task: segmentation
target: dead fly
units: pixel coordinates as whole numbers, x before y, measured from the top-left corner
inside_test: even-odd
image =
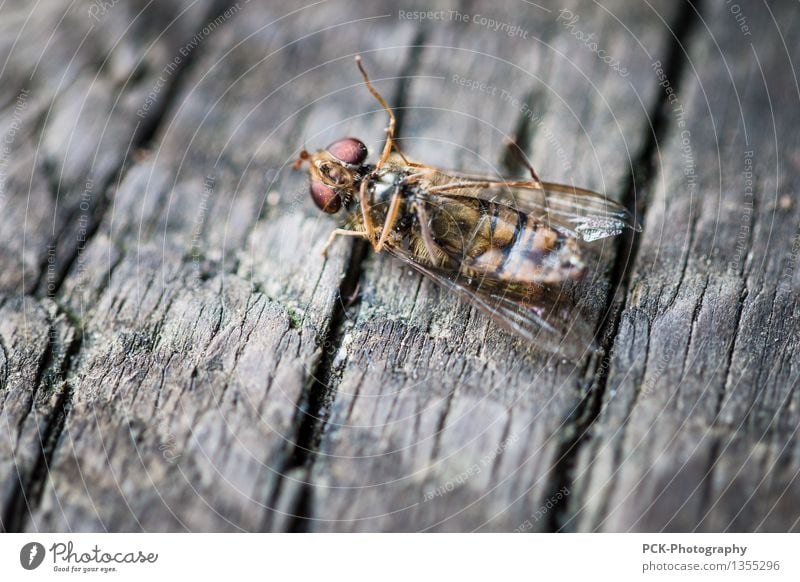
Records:
[[[336,236],[352,236],[367,239],[376,252],[386,251],[474,305],[504,327],[550,351],[579,355],[591,342],[590,338],[565,350],[565,328],[582,328],[580,323],[564,321],[564,310],[552,299],[554,286],[580,278],[586,270],[582,244],[619,234],[626,228],[636,228],[626,209],[596,193],[566,185],[543,182],[529,165],[531,180],[512,180],[451,171],[407,160],[394,141],[396,121],[394,113],[370,81],[359,57],[355,58],[367,88],[388,114],[387,141],[376,164],[366,164],[367,148],[360,140],[348,136],[313,154],[303,150],[294,166],[298,170],[304,161],[309,163],[311,198],[322,211],[330,214],[345,211],[346,223],[332,233],[323,250],[324,254]]]

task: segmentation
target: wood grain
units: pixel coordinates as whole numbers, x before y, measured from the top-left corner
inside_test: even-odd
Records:
[[[0,23],[0,132],[14,137],[0,159],[0,522],[5,531],[793,531],[798,529],[797,351],[798,140],[793,117],[800,94],[792,67],[800,51],[790,32],[798,17],[789,2],[747,13],[752,35],[745,35],[726,5],[571,1],[565,4],[417,2],[322,2],[305,5],[188,0],[180,3],[122,2],[92,17],[93,2],[53,2],[33,10],[21,1],[2,5]],[[377,87],[397,109],[401,147],[411,157],[447,167],[525,175],[504,143],[515,138],[543,178],[598,189],[635,210],[644,232],[597,244],[587,279],[566,291],[571,321],[596,330],[596,351],[568,360],[524,344],[420,275],[352,240],[338,240],[325,260],[319,251],[336,221],[319,213],[307,195],[306,177],[289,169],[301,148],[316,149],[343,135],[358,135],[376,155],[387,121],[355,70],[353,55],[360,53]],[[441,11],[422,21],[417,11]]]
[[[791,363],[798,343],[796,253],[798,217],[796,203],[797,136],[789,119],[799,93],[792,76],[783,77],[788,59],[796,60],[800,47],[775,42],[762,33],[748,37],[730,23],[730,15],[721,4],[710,10],[686,46],[690,64],[680,81],[685,128],[673,105],[668,106],[669,126],[658,152],[657,173],[644,194],[648,201],[647,221],[609,366],[608,387],[602,413],[594,425],[592,444],[583,450],[575,478],[584,485],[570,508],[572,527],[603,530],[796,531],[798,526],[797,416],[798,369]],[[775,6],[774,22],[768,10],[752,15],[750,21],[757,30],[787,31],[797,20],[796,12],[783,3]],[[720,46],[707,45],[711,34]],[[687,174],[694,174],[695,188]]]
[[[595,360],[574,362],[530,350],[479,314],[447,297],[447,293],[402,266],[370,257],[364,270],[361,306],[345,336],[346,357],[340,359],[341,375],[321,445],[321,459],[313,468],[311,526],[324,530],[512,530],[522,527],[557,490],[554,471],[579,414]],[[624,24],[633,31],[607,50],[629,55],[627,79],[598,69],[595,55],[575,41],[557,20],[558,13],[531,8],[519,25],[530,31],[531,40],[511,40],[490,30],[473,30],[466,41],[459,26],[431,25],[422,50],[418,69],[443,79],[414,78],[407,96],[404,150],[445,167],[470,167],[487,173],[502,170],[503,139],[528,132],[526,147],[544,179],[589,185],[621,200],[630,178],[631,164],[646,146],[649,109],[658,96],[649,76],[649,59],[636,43],[641,41],[652,55],[667,53],[667,38],[650,29],[649,8],[626,12]],[[610,286],[608,261],[593,264],[585,282],[574,292],[579,315],[596,327],[605,309]],[[620,27],[603,9],[571,6],[586,33]],[[452,81],[455,74],[499,88],[496,96],[469,90]],[[547,520],[538,520],[536,529],[547,527]]]

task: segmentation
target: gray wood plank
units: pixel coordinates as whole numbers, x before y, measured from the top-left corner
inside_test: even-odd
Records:
[[[307,527],[322,530],[512,530],[522,527],[553,494],[553,470],[574,426],[570,417],[578,413],[595,360],[574,362],[532,349],[419,276],[383,257],[369,258],[361,283],[362,297],[359,310],[352,314],[333,376],[333,399],[312,476]],[[543,178],[596,188],[620,199],[629,181],[633,162],[648,140],[648,110],[658,96],[650,77],[649,61],[667,52],[668,33],[646,6],[621,11],[623,3],[612,3],[606,8],[568,5],[571,15],[529,6],[522,15],[515,7],[492,7],[491,14],[497,21],[514,23],[529,31],[529,39],[511,38],[473,23],[478,7],[470,11],[470,21],[432,22],[408,96],[403,142],[408,155],[446,167],[465,167],[496,174],[504,157],[503,140],[528,125],[529,143],[523,143]],[[594,264],[585,282],[575,290],[575,321],[596,327],[609,293],[608,261]],[[624,61],[626,78],[607,67],[563,25],[578,16],[575,30],[609,40],[606,50]],[[499,88],[495,93],[461,87],[454,74]],[[659,6],[667,21],[674,12],[666,3]],[[540,520],[530,529],[546,529],[547,520]],[[614,251],[606,240],[602,250]]]
[[[797,530],[797,313],[797,144],[792,117],[800,92],[789,68],[800,56],[789,32],[798,17],[787,3],[746,15],[753,30],[776,32],[745,37],[724,3],[698,16],[688,4],[612,2],[552,4],[417,2],[362,2],[351,12],[332,2],[296,7],[189,0],[179,3],[124,2],[91,19],[91,2],[58,2],[29,13],[25,2],[6,2],[1,9],[0,133],[15,136],[0,166],[0,523],[3,530],[56,531],[456,531]],[[567,318],[604,334],[596,343],[607,351],[565,359],[524,344],[422,277],[350,240],[337,241],[326,261],[318,252],[336,221],[320,214],[308,198],[306,176],[288,169],[301,147],[317,148],[343,135],[361,136],[375,157],[383,140],[384,116],[361,82],[352,60],[360,52],[379,89],[398,108],[403,150],[424,162],[491,173],[521,172],[503,142],[515,136],[545,179],[598,189],[642,211],[643,234],[599,244],[587,280],[566,290]],[[677,113],[659,83],[655,62],[660,60],[684,110]],[[751,157],[755,182],[751,206],[745,183]],[[413,11],[442,9],[438,17],[422,21]],[[691,167],[684,156],[684,129],[690,130]]]
[[[56,296],[66,268],[92,236],[92,223],[101,215],[105,204],[102,192],[122,166],[124,157],[139,128],[144,129],[160,115],[158,106],[139,118],[132,103],[144,97],[162,73],[161,59],[179,46],[179,41],[211,10],[211,3],[192,1],[157,7],[145,2],[127,3],[95,20],[86,12],[92,3],[54,2],[38,7],[21,1],[2,5],[2,77],[0,127],[4,134],[0,171],[0,288],[6,310],[3,339],[21,351],[8,360],[22,365],[17,382],[4,385],[5,400],[0,412],[20,427],[18,435],[8,430],[1,463],[15,469],[4,474],[3,527],[24,528],[28,514],[38,503],[48,472],[48,466],[71,402],[70,384],[63,382],[83,336],[76,313],[56,301],[36,301],[32,294]],[[39,353],[38,360],[26,352]]]
[[[44,6],[15,2],[3,7],[4,42],[0,49],[5,107],[0,113],[0,129],[16,127],[1,170],[5,191],[0,199],[0,251],[5,266],[0,275],[0,291],[51,296],[57,292],[66,272],[84,248],[108,206],[107,190],[119,173],[132,149],[145,142],[159,119],[172,89],[192,56],[182,57],[180,52],[216,11],[216,0],[183,0],[169,3],[133,2],[116,4],[101,13],[89,11],[99,3],[56,1]]]
[[[39,302],[31,298],[1,298],[0,303],[0,432],[3,436],[0,440],[0,527],[4,530],[19,530],[24,523],[23,518],[38,502],[43,481],[47,478],[47,467],[43,450],[49,455],[52,449],[53,425],[63,420],[63,410],[67,389],[63,380],[63,372],[71,347],[76,338],[67,318],[50,299]]]
[[[584,530],[627,531],[797,531],[800,514],[797,460],[798,370],[792,363],[798,347],[796,244],[798,222],[796,160],[798,141],[793,120],[800,94],[789,66],[799,58],[800,49],[789,33],[798,20],[797,10],[786,2],[767,8],[747,12],[748,24],[760,33],[745,36],[724,4],[710,6],[687,46],[690,67],[680,81],[679,100],[682,116],[668,103],[669,131],[659,145],[657,175],[643,196],[649,199],[645,230],[609,366],[608,391],[589,447],[583,449],[575,475],[579,493],[572,499],[564,527]]]
[[[349,251],[340,248],[325,262],[319,253],[328,231],[308,197],[305,177],[288,169],[304,138],[326,141],[343,128],[329,127],[333,120],[345,119],[353,103],[362,111],[372,99],[354,86],[352,56],[358,50],[397,45],[374,59],[388,70],[403,63],[413,29],[381,24],[385,9],[376,5],[358,16],[370,25],[367,33],[342,38],[342,30],[361,31],[363,25],[331,5],[304,10],[275,25],[282,12],[244,8],[209,38],[202,57],[193,66],[148,150],[141,153],[109,196],[113,203],[86,252],[68,275],[59,296],[80,318],[85,337],[68,379],[73,388],[70,410],[50,468],[51,478],[29,528],[44,530],[249,530],[286,528],[292,518],[272,509],[291,493],[291,460],[308,387],[322,351]],[[356,117],[346,122],[351,130],[369,136],[382,136],[383,120]],[[308,66],[324,47],[336,45],[339,62],[326,70]],[[335,66],[351,75],[330,75]]]

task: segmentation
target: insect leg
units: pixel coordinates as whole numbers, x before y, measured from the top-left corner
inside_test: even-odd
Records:
[[[327,257],[328,250],[337,236],[347,236],[356,237],[367,238],[367,233],[362,231],[356,231],[338,228],[332,231],[322,250],[322,256]]]
[[[356,63],[365,81],[366,86],[371,93],[381,105],[386,112],[389,118],[389,125],[387,129],[387,140],[380,158],[375,167],[377,171],[385,164],[389,157],[394,146],[394,138],[396,123],[395,115],[389,105],[372,84],[363,66],[362,61],[360,56],[355,56]]]
[[[433,265],[437,265],[440,252],[431,234],[427,213],[421,204],[415,204],[414,208],[418,221],[423,243]]]
[[[391,197],[389,207],[380,237],[375,248],[375,252],[381,252],[386,240],[397,221],[399,211],[402,197],[401,196],[401,189],[398,185],[394,190]]]
[[[476,182],[455,182],[432,187],[427,191],[431,193],[438,192],[443,192],[451,190],[455,190],[465,188],[481,188],[504,187],[531,187],[532,181],[492,181]],[[533,183],[534,186],[541,189],[542,183]]]
[[[523,163],[528,169],[534,181],[541,187],[542,182],[537,173],[530,162],[523,156]]]
[[[514,140],[506,139],[506,145],[509,151],[513,154],[517,161],[526,167],[530,173],[534,181],[541,187],[542,183],[537,173],[530,162],[529,162],[522,149]]]
[[[411,174],[404,177],[402,181],[403,185],[408,185],[412,184],[416,182],[426,174],[423,173],[414,173],[416,174]]]
[[[412,167],[418,168],[423,167],[429,167],[426,165],[421,163],[410,161],[404,154],[397,144],[393,139],[392,144],[394,150],[400,157],[405,165]]]
[[[398,154],[403,161],[404,164],[410,166],[415,167],[413,166],[418,166],[419,164],[409,161],[405,156],[396,143],[393,142],[393,147],[394,151]]]
[[[374,229],[371,217],[369,200],[367,194],[369,180],[365,177],[361,182],[359,189],[359,200],[366,236],[375,249],[376,244],[374,240]]]

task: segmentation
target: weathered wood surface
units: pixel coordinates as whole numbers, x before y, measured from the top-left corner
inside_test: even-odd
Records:
[[[50,3],[44,7],[14,1],[0,7],[0,129],[5,137],[0,166],[0,517],[5,530],[56,531],[418,531],[798,530],[800,519],[798,371],[792,360],[798,344],[798,138],[793,118],[800,96],[793,65],[800,57],[792,27],[800,17],[791,2],[749,8],[738,19],[724,3],[699,7],[671,2],[465,3],[324,2],[306,5],[188,1],[181,3]],[[637,210],[644,231],[600,246],[601,260],[572,294],[576,317],[597,328],[600,351],[573,362],[534,350],[417,275],[351,241],[338,241],[326,261],[318,253],[333,224],[308,201],[305,177],[288,170],[297,151],[352,133],[378,149],[385,122],[352,65],[361,52],[378,86],[398,109],[404,151],[432,163],[494,171],[509,169],[503,138],[515,136],[545,178],[599,189]],[[421,22],[405,13],[438,9],[466,14]],[[602,62],[584,37],[591,34],[620,70]],[[519,28],[491,31],[481,16]],[[475,91],[457,81],[462,78],[486,84]]]

